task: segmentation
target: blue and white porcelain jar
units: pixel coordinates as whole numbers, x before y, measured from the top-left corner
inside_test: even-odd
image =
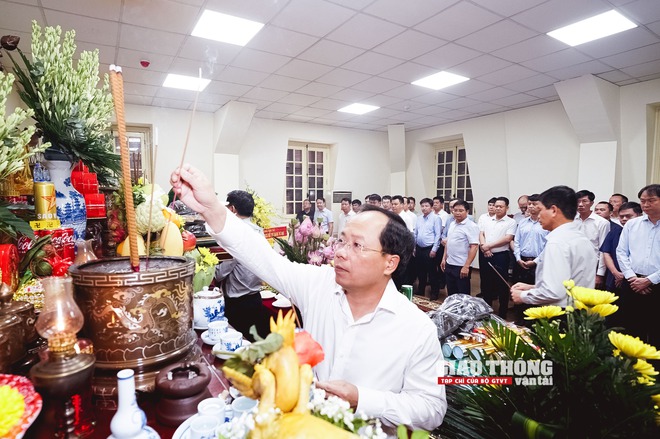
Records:
[[[51,178],[56,190],[57,215],[62,227],[67,228],[73,228],[75,240],[85,239],[86,222],[87,218],[86,211],[86,206],[84,196],[75,189],[71,182],[71,175],[72,165],[69,161],[51,160],[46,162],[46,166],[50,173]]]

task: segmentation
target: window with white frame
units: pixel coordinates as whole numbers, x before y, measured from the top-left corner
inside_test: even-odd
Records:
[[[317,197],[324,197],[327,171],[327,161],[329,145],[290,141],[287,152],[286,169],[285,215],[294,215],[302,209],[302,203],[305,198],[309,198],[313,205]]]
[[[459,198],[465,200],[472,206],[473,202],[473,196],[465,147],[462,139],[457,139],[446,141],[435,144],[436,156],[436,194],[448,200],[451,198]],[[448,202],[445,207],[448,211]]]

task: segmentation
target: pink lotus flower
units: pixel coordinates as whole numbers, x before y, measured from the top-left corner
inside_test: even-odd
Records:
[[[312,265],[316,265],[318,266],[322,265],[323,261],[323,254],[318,249],[317,251],[309,252],[308,255],[308,263]]]
[[[305,219],[297,230],[305,237],[311,235],[313,230],[314,226],[312,222],[309,218],[305,218]]]
[[[327,260],[331,260],[334,259],[335,255],[335,252],[333,246],[329,245],[323,249],[323,255]]]
[[[298,228],[295,232],[295,242],[299,243],[303,243],[305,238],[305,237]]]
[[[312,233],[312,237],[316,239],[320,238],[321,236],[321,231],[319,226],[317,225],[316,224],[313,228]]]

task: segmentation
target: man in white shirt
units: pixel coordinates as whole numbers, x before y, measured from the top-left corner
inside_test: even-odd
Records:
[[[513,216],[514,221],[518,223],[523,219],[529,216],[528,208],[529,202],[528,195],[521,195],[518,200],[519,212],[516,212]]]
[[[574,190],[566,186],[556,186],[547,190],[540,195],[541,209],[539,213],[539,219],[542,227],[550,232],[546,238],[546,245],[538,260],[535,284],[517,283],[512,286],[511,291],[512,300],[517,304],[522,303],[534,305],[555,305],[564,307],[570,304],[563,282],[572,279],[576,286],[594,288],[593,268],[597,262],[597,257],[591,246],[590,242],[573,221],[577,208],[577,198]]]
[[[333,228],[334,224],[333,219],[333,215],[331,210],[326,208],[326,203],[325,198],[319,197],[316,201],[316,205],[317,207],[314,214],[314,222],[318,223],[321,218],[320,225],[321,232],[332,236]]]
[[[426,315],[396,290],[392,276],[403,270],[412,252],[413,238],[398,215],[378,208],[367,207],[347,224],[337,244],[334,268],[328,265],[318,266],[292,263],[274,252],[266,240],[254,233],[226,210],[215,196],[213,186],[200,171],[187,164],[173,173],[170,180],[175,192],[186,205],[202,215],[207,222],[207,230],[232,256],[247,266],[257,275],[288,297],[301,310],[306,330],[324,347],[325,359],[313,369],[319,380],[317,386],[348,401],[350,405],[370,416],[380,417],[389,434],[393,433],[392,427],[402,424],[411,429],[433,430],[442,422],[447,406],[444,387],[437,384],[438,377],[442,375],[442,358],[436,327]]]
[[[400,195],[393,195],[392,198],[392,211],[401,217],[404,221],[408,230],[412,233],[414,233],[415,227],[416,217],[408,215],[404,209],[406,205],[404,198]]]
[[[406,197],[402,197],[404,201],[403,208],[403,215],[401,216],[405,215],[404,219],[404,220],[408,225],[411,221],[413,225],[412,231],[414,234],[415,225],[416,227],[417,216],[415,213],[410,211],[410,203],[408,198]],[[413,204],[414,206],[414,201]]]
[[[509,243],[513,240],[516,230],[516,222],[506,215],[508,209],[509,201],[507,197],[497,197],[494,206],[495,216],[489,220],[484,221],[480,227],[480,248],[484,257],[485,264],[479,266],[486,283],[481,285],[484,300],[490,305],[496,298],[499,302],[498,316],[506,318],[510,296],[509,287],[501,278],[508,279],[508,271],[510,263]]]
[[[382,204],[381,206],[383,209],[391,211],[392,209],[391,203],[392,199],[393,198],[389,195],[383,195],[382,200]]]
[[[625,314],[635,316],[626,328],[631,335],[637,336],[656,347],[660,346],[660,331],[656,322],[658,312],[660,308],[660,184],[651,184],[641,189],[638,194],[643,213],[641,217],[634,218],[625,223],[616,251],[616,255],[624,278],[621,288],[622,298],[627,309]]]
[[[470,282],[471,274],[471,265],[478,251],[479,237],[479,229],[476,223],[468,219],[469,204],[462,200],[456,200],[453,205],[452,212],[455,220],[450,224],[447,237],[447,242],[440,266],[441,270],[445,273],[446,277],[447,294],[450,295],[458,293],[471,294],[471,288]]]
[[[599,249],[602,245],[610,230],[610,223],[591,210],[595,199],[595,194],[587,190],[581,190],[576,193],[577,199],[577,214],[575,218],[576,225],[587,237],[591,243],[598,260],[597,266],[595,268],[595,284],[597,288],[604,288],[605,276],[606,268],[604,260]]]
[[[341,234],[345,226],[356,213],[351,209],[351,200],[348,198],[342,198],[340,207],[341,211],[338,218],[337,232],[337,236],[341,236]]]
[[[433,201],[432,208],[434,214],[440,218],[441,224],[441,238],[444,233],[444,228],[447,227],[447,222],[450,215],[444,210],[444,197],[440,196],[436,196],[431,200]],[[436,254],[436,261],[434,269],[436,270],[440,289],[444,289],[446,285],[445,273],[440,268],[440,263],[443,257],[444,252],[445,250],[444,245],[441,241]]]

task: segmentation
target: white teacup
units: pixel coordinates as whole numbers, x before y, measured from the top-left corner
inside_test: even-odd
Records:
[[[221,336],[227,333],[228,328],[228,324],[227,320],[221,320],[217,321],[213,321],[208,324],[208,335],[211,340],[216,341],[220,340]]]
[[[257,402],[256,400],[244,396],[240,396],[233,401],[232,406],[234,417],[238,418],[244,413],[249,412],[256,406]]]
[[[222,399],[218,398],[208,398],[203,400],[199,403],[197,407],[199,415],[202,416],[207,415],[216,417],[221,424],[225,421],[225,403]]]
[[[205,415],[200,415],[193,418],[190,427],[190,439],[215,439],[217,435],[216,431],[220,423],[215,416]]]
[[[242,344],[242,334],[239,332],[228,332],[221,335],[220,340],[221,345],[222,343],[222,349],[227,352],[233,352],[240,348]]]

